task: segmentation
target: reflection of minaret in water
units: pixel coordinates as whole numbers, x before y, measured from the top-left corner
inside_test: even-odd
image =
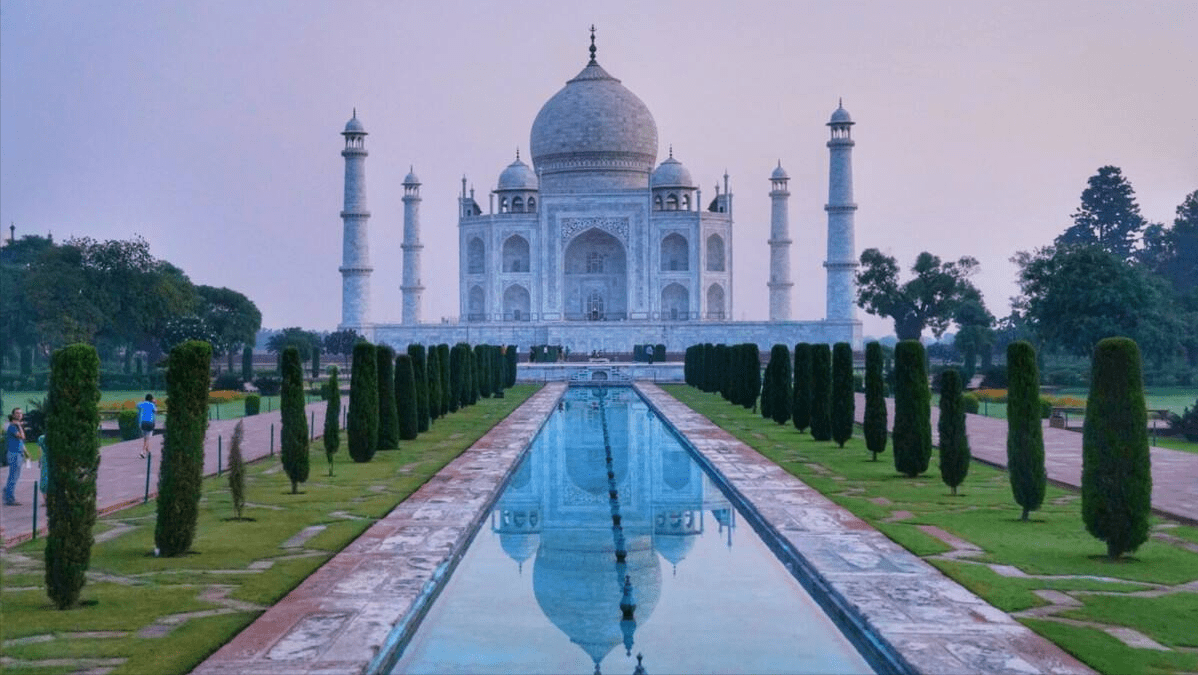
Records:
[[[719,532],[723,533],[726,528],[727,534],[726,545],[730,550],[732,547],[732,539],[733,531],[736,526],[736,513],[734,508],[729,507],[727,508],[713,510],[712,514],[719,524]]]

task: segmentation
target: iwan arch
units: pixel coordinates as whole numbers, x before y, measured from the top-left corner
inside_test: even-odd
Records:
[[[861,327],[854,310],[856,260],[853,231],[851,118],[841,106],[831,117],[827,258],[827,310],[824,320],[792,321],[787,175],[780,165],[770,174],[772,207],[770,240],[769,321],[733,321],[733,199],[727,174],[707,196],[671,150],[659,165],[656,121],[642,101],[597,63],[593,34],[590,61],[543,106],[533,122],[530,141],[532,166],[517,158],[501,172],[484,210],[463,178],[459,202],[459,319],[457,323],[421,323],[420,181],[413,171],[404,180],[403,315],[401,323],[376,323],[370,313],[370,274],[365,186],[366,130],[355,114],[344,130],[345,179],[342,328],[353,328],[373,341],[402,347],[410,343],[438,343],[559,344],[579,353],[597,350],[628,352],[634,344],[664,343],[671,352],[699,342],[760,344],[846,341],[860,347]]]

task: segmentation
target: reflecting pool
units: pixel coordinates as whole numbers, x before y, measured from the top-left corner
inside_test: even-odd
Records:
[[[873,670],[758,536],[698,464],[634,390],[622,388],[570,388],[541,431],[484,525],[404,649],[393,673],[865,673]]]

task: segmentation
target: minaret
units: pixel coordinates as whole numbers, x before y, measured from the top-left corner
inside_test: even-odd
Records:
[[[345,147],[341,154],[345,159],[344,206],[341,215],[343,222],[343,263],[339,269],[343,278],[342,319],[340,328],[358,328],[369,322],[370,308],[370,275],[373,269],[370,265],[367,224],[370,214],[367,208],[365,178],[365,161],[367,154],[364,144],[364,138],[367,134],[362,123],[357,119],[355,108],[353,117],[348,121],[342,134],[345,138]]]
[[[421,199],[419,191],[421,183],[412,168],[403,181],[404,224],[402,249],[403,253],[403,282],[401,288],[403,303],[403,324],[409,325],[421,323],[421,301],[424,288],[421,282],[420,265],[421,252],[423,247],[419,239],[419,211]]]
[[[771,231],[769,243],[771,253],[769,290],[770,306],[770,321],[789,321],[791,317],[791,289],[793,285],[790,276],[790,246],[792,242],[789,236],[788,201],[790,194],[788,190],[788,176],[782,167],[779,160],[778,166],[771,175],[772,188],[770,195],[772,204],[771,219]]]
[[[859,266],[855,256],[854,233],[854,218],[857,207],[853,200],[851,155],[854,142],[851,138],[851,127],[854,123],[842,104],[832,115],[829,124],[832,136],[826,145],[830,150],[829,199],[825,209],[828,214],[827,259],[824,263],[827,273],[826,321],[855,322],[855,270]]]

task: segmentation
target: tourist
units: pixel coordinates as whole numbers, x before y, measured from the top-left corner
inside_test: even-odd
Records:
[[[144,400],[136,405],[140,414],[138,418],[143,437],[143,449],[139,456],[141,459],[147,457],[150,451],[149,444],[149,439],[153,434],[155,426],[155,419],[156,407],[152,394],[147,393]]]
[[[25,434],[21,422],[24,412],[19,408],[14,408],[9,416],[9,423],[6,430],[6,453],[9,469],[7,481],[3,492],[4,504],[11,506],[20,505],[15,498],[15,490],[21,474],[22,463],[26,456],[24,444]]]

